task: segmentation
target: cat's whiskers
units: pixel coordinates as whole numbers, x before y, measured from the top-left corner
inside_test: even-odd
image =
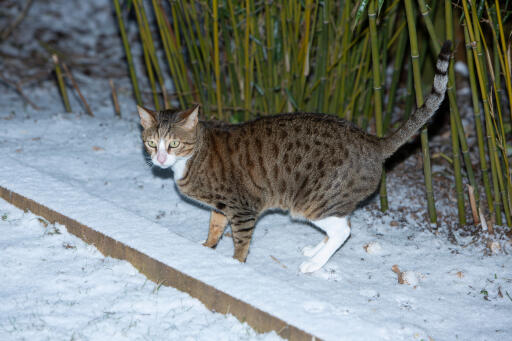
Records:
[[[151,158],[148,156],[146,156],[144,162],[145,160],[145,164],[149,169],[153,168],[154,165]]]

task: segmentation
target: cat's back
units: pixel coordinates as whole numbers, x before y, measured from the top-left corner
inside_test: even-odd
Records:
[[[239,136],[240,141],[253,139],[257,141],[275,143],[289,151],[294,150],[307,152],[311,150],[327,152],[331,155],[336,152],[343,152],[345,148],[363,151],[364,153],[369,152],[378,144],[378,138],[363,131],[352,123],[332,115],[316,113],[289,113],[263,117],[242,124],[217,126],[219,130]]]

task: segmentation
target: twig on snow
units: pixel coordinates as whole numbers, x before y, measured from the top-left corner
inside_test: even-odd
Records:
[[[36,110],[40,110],[40,108],[26,96],[22,89],[20,82],[16,82],[8,80],[0,71],[0,79],[8,85],[16,89],[16,90],[24,100]]]

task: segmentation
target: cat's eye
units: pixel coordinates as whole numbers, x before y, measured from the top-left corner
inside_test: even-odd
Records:
[[[175,148],[179,146],[180,142],[176,140],[174,140],[170,142],[169,145],[170,148]]]
[[[152,140],[148,141],[147,142],[148,146],[152,148],[156,148],[156,143]]]

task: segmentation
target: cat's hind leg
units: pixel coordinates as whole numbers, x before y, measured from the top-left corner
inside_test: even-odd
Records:
[[[207,247],[214,248],[217,244],[221,237],[227,225],[228,221],[227,217],[221,213],[215,211],[211,211],[211,215],[210,219],[208,236],[207,240],[202,244]]]
[[[250,244],[254,230],[255,226],[256,219],[256,215],[249,215],[246,213],[242,216],[234,215],[230,222],[232,230],[232,235],[235,249],[233,258],[237,259],[241,262],[245,262],[248,254]]]
[[[309,257],[311,257],[315,255],[326,243],[328,239],[328,237],[325,237],[324,239],[315,246],[306,246],[301,250],[303,255]]]
[[[308,273],[316,271],[320,269],[346,240],[350,234],[350,226],[347,217],[329,217],[311,222],[326,232],[328,238],[324,245],[319,247],[319,248],[312,258],[304,262],[300,266],[300,271],[303,273]]]

